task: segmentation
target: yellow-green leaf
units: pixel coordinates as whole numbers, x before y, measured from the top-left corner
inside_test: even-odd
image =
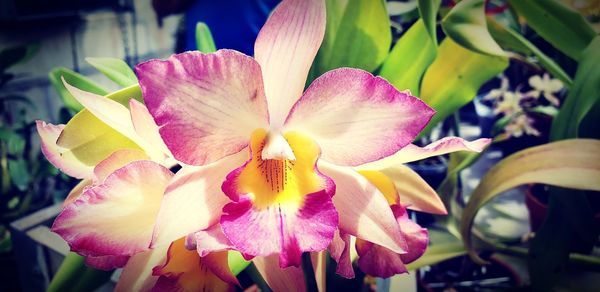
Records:
[[[127,87],[138,83],[137,77],[128,65],[123,60],[114,58],[93,58],[89,57],[85,59],[87,62],[98,70],[107,77],[119,85],[125,87]],[[75,86],[75,84],[71,84]]]
[[[485,263],[473,249],[471,242],[471,232],[473,221],[478,210],[489,201],[505,191],[520,185],[538,183],[574,189],[600,191],[600,140],[584,139],[571,139],[530,148],[516,153],[504,159],[494,166],[483,178],[472,194],[463,212],[461,222],[461,233],[469,253],[473,260],[480,263]]]
[[[447,36],[451,38],[457,43],[466,48],[479,53],[495,56],[508,56],[491,36],[488,30],[485,15],[485,0],[463,0],[454,7],[446,16],[442,22],[442,27]]]
[[[436,52],[436,46],[430,37],[422,20],[418,20],[405,33],[394,46],[390,53],[383,64],[379,74],[393,84],[397,89],[402,90],[409,89],[413,95],[419,96],[419,85],[425,71],[435,58]],[[419,46],[419,50],[414,48]]]
[[[64,78],[66,82],[80,89],[97,94],[102,95],[108,94],[108,91],[95,82],[82,75],[64,67],[59,67],[52,70],[49,74],[49,78],[53,86],[58,93],[66,107],[72,111],[77,112],[83,109],[83,107],[68,91],[63,84],[61,77]]]
[[[422,134],[426,133],[438,123],[471,101],[476,95],[480,87],[486,82],[498,74],[504,71],[508,66],[508,58],[504,57],[491,56],[477,53],[467,49],[455,43],[452,39],[446,38],[441,44],[438,50],[436,58],[424,75],[422,83],[419,97],[429,105],[435,109],[436,113],[425,130],[422,131]]]
[[[553,0],[509,0],[511,7],[515,9],[518,14],[524,18],[532,29],[543,38],[559,50],[575,60],[579,60],[582,52],[597,34],[581,14],[573,10],[559,1]]]
[[[428,247],[424,254],[420,258],[413,262],[407,265],[407,270],[413,270],[428,266],[459,256],[466,254],[467,252],[462,242],[458,241],[444,243],[434,244],[432,246]]]
[[[488,17],[488,27],[491,34],[498,43],[505,48],[514,50],[526,54],[532,54],[536,56],[541,66],[549,72],[556,78],[561,79],[567,87],[571,86],[573,82],[570,76],[554,61],[540,50],[532,43],[520,34],[512,29],[504,26],[493,19],[494,18]]]

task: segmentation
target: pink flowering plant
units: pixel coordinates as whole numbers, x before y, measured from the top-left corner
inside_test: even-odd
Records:
[[[347,278],[355,277],[352,262],[358,255],[357,266],[368,275],[386,277],[407,272],[406,265],[422,256],[428,246],[428,231],[408,218],[407,209],[445,215],[446,209],[433,189],[404,163],[456,151],[481,151],[489,142],[489,138],[468,142],[456,137],[447,137],[422,148],[411,144],[436,112],[408,91],[400,91],[384,79],[361,69],[339,68],[324,73],[305,89],[308,73],[325,35],[326,8],[323,0],[284,0],[272,13],[258,35],[254,58],[226,48],[210,54],[192,51],[174,55],[165,60],[150,60],[135,66],[135,83],[113,94],[102,96],[78,89],[65,82],[65,87],[84,108],[66,125],[52,125],[38,120],[38,130],[43,142],[42,149],[48,160],[67,174],[82,180],[68,198],[52,229],[69,243],[71,250],[85,257],[88,265],[102,269],[124,268],[117,286],[119,291],[230,289],[239,283],[227,261],[237,254],[253,263],[271,288],[277,291],[305,290],[302,254],[311,257],[319,288],[324,288],[321,273],[326,252],[337,262],[337,274]]]

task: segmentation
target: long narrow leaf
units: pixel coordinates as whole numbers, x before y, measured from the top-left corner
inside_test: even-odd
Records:
[[[582,52],[596,35],[590,24],[585,20],[581,14],[571,9],[559,1],[553,0],[509,0],[510,5],[516,10],[518,14],[524,18],[533,30],[556,48],[575,60],[579,60]]]
[[[209,28],[206,24],[202,22],[198,22],[196,26],[196,43],[198,51],[205,53],[211,53],[217,51],[216,46],[213,39],[212,34]]]
[[[446,16],[442,22],[442,27],[445,33],[457,43],[464,47],[479,53],[495,56],[507,56],[507,53],[503,51],[489,33],[485,17],[485,0],[463,0],[454,7]]]
[[[479,263],[485,263],[473,249],[471,241],[471,230],[476,213],[485,204],[503,192],[520,185],[535,183],[539,183],[562,187],[585,190],[593,190],[600,191],[600,141],[588,139],[571,139],[530,148],[516,153],[506,158],[494,166],[484,177],[471,196],[462,214],[461,227],[461,233],[465,244],[473,260]]]
[[[432,119],[426,129],[422,131],[422,135],[426,133],[439,122],[453,113],[469,102],[476,96],[479,89],[484,83],[503,71],[508,67],[508,58],[492,56],[477,53],[464,48],[447,37],[441,44],[438,50],[436,59],[427,70],[423,78],[420,93],[420,98],[436,110],[436,114]]]
[[[49,73],[49,78],[53,86],[59,94],[63,102],[68,109],[76,113],[84,108],[68,91],[63,85],[61,77],[64,78],[66,82],[82,90],[101,95],[107,95],[108,91],[95,82],[82,75],[64,67],[57,67]]]
[[[418,0],[418,7],[421,18],[428,32],[435,47],[437,47],[437,41],[436,22],[438,11],[442,0]]]

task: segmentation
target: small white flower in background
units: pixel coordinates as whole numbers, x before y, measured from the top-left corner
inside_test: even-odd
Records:
[[[512,92],[508,91],[503,94],[502,100],[497,101],[494,111],[495,114],[504,114],[505,116],[509,116],[523,111],[523,110],[520,104],[520,100],[522,99],[522,95],[519,91]]]
[[[524,114],[520,114],[511,120],[510,124],[505,127],[505,131],[509,136],[516,137],[520,137],[524,134],[536,136],[540,136],[540,132],[533,127],[533,119]]]
[[[526,98],[527,97],[539,98],[541,95],[553,105],[558,107],[561,101],[553,93],[557,93],[563,89],[563,84],[560,80],[551,78],[546,72],[542,78],[538,75],[531,76],[529,80],[529,84],[533,89],[526,94]]]
[[[496,100],[504,97],[506,93],[511,93],[509,90],[509,80],[503,74],[501,77],[501,84],[499,88],[493,89],[482,99],[487,100]]]

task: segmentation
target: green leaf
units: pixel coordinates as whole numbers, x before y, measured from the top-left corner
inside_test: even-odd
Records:
[[[468,103],[476,96],[479,89],[483,84],[498,74],[504,71],[508,66],[508,58],[504,57],[491,56],[477,53],[462,47],[449,38],[446,38],[441,44],[438,50],[436,58],[424,75],[420,92],[420,98],[429,105],[434,108],[437,112],[421,135],[427,133],[438,123]]]
[[[488,18],[488,28],[491,34],[498,43],[504,48],[509,49],[528,55],[532,54],[536,56],[541,66],[549,72],[556,78],[560,79],[566,86],[570,88],[573,82],[571,78],[556,62],[546,55],[527,39],[517,32],[496,22],[493,18]],[[524,60],[530,62],[527,58]]]
[[[205,53],[211,53],[217,50],[210,30],[208,26],[203,22],[198,22],[196,25],[196,43],[198,51]]]
[[[359,68],[371,72],[380,66],[388,54],[392,39],[389,19],[383,0],[358,0],[351,3],[347,1],[327,0],[327,20],[325,38],[315,60],[313,76],[318,76],[329,70],[342,67]]]
[[[85,60],[94,67],[111,80],[121,86],[126,87],[133,85],[138,83],[137,77],[129,66],[123,60],[114,58],[93,58],[89,57],[85,59]]]
[[[424,254],[420,258],[413,262],[407,265],[407,270],[413,270],[428,266],[459,256],[466,254],[467,252],[464,246],[461,241],[456,240],[456,241],[438,244],[434,244],[428,247]]]
[[[30,177],[28,169],[27,161],[23,159],[8,159],[8,169],[10,177],[13,183],[19,191],[24,191],[28,189],[28,185],[30,181]]]
[[[600,141],[588,139],[572,139],[529,148],[514,154],[497,163],[482,179],[480,183],[473,192],[463,211],[461,222],[461,232],[465,245],[469,249],[469,253],[473,260],[479,263],[485,263],[473,249],[471,241],[471,228],[477,211],[488,202],[506,190],[525,184],[539,183],[562,187],[585,190],[593,190],[600,191]]]
[[[435,47],[437,48],[437,37],[436,24],[438,11],[442,0],[418,0],[418,7],[419,13],[427,31],[428,32]]]
[[[8,152],[9,154],[17,156],[21,156],[24,149],[26,145],[26,141],[25,138],[17,134],[13,133],[7,140]]]
[[[579,131],[581,127],[597,127],[600,122],[600,117],[597,110],[593,112],[594,105],[600,101],[600,65],[600,53],[600,36],[597,36],[584,51],[581,56],[579,65],[576,72],[574,82],[562,107],[555,119],[554,118],[550,134],[550,139],[554,141],[569,138],[579,137]],[[592,113],[594,114],[586,118],[587,113]],[[586,123],[582,125],[583,119],[586,119]],[[598,131],[590,131],[594,134]],[[589,130],[585,133],[591,134]]]
[[[407,2],[400,2],[394,1],[386,2],[388,12],[390,16],[397,16],[405,14],[413,11],[418,8],[417,7],[417,0],[411,0]]]
[[[413,95],[419,96],[419,85],[425,71],[435,58],[436,52],[436,47],[427,32],[422,20],[417,20],[405,33],[394,46],[390,53],[383,64],[379,74],[400,90],[409,89]],[[418,50],[413,49],[418,46]]]
[[[457,43],[466,48],[482,54],[487,54],[493,56],[507,56],[507,53],[503,51],[490,34],[488,30],[485,15],[485,0],[463,0],[454,7],[446,16],[442,22],[442,27],[447,36],[451,38]]]
[[[105,96],[109,92],[93,81],[69,69],[63,67],[59,67],[52,70],[49,74],[49,79],[61,98],[67,108],[73,112],[77,112],[83,109],[83,107],[68,91],[62,83],[61,77],[63,77],[67,83],[82,90]]]
[[[551,0],[530,0],[526,1],[520,0],[509,0],[511,7],[515,9],[520,16],[524,18],[532,29],[543,38],[559,50],[575,60],[579,60],[582,52],[596,35],[594,30],[581,14],[568,7],[559,1]]]
[[[84,262],[85,258],[71,251],[65,258],[63,262],[49,284],[47,291],[50,292],[62,292],[89,291],[93,291],[108,281],[112,275],[112,271],[101,271],[86,266]]]

